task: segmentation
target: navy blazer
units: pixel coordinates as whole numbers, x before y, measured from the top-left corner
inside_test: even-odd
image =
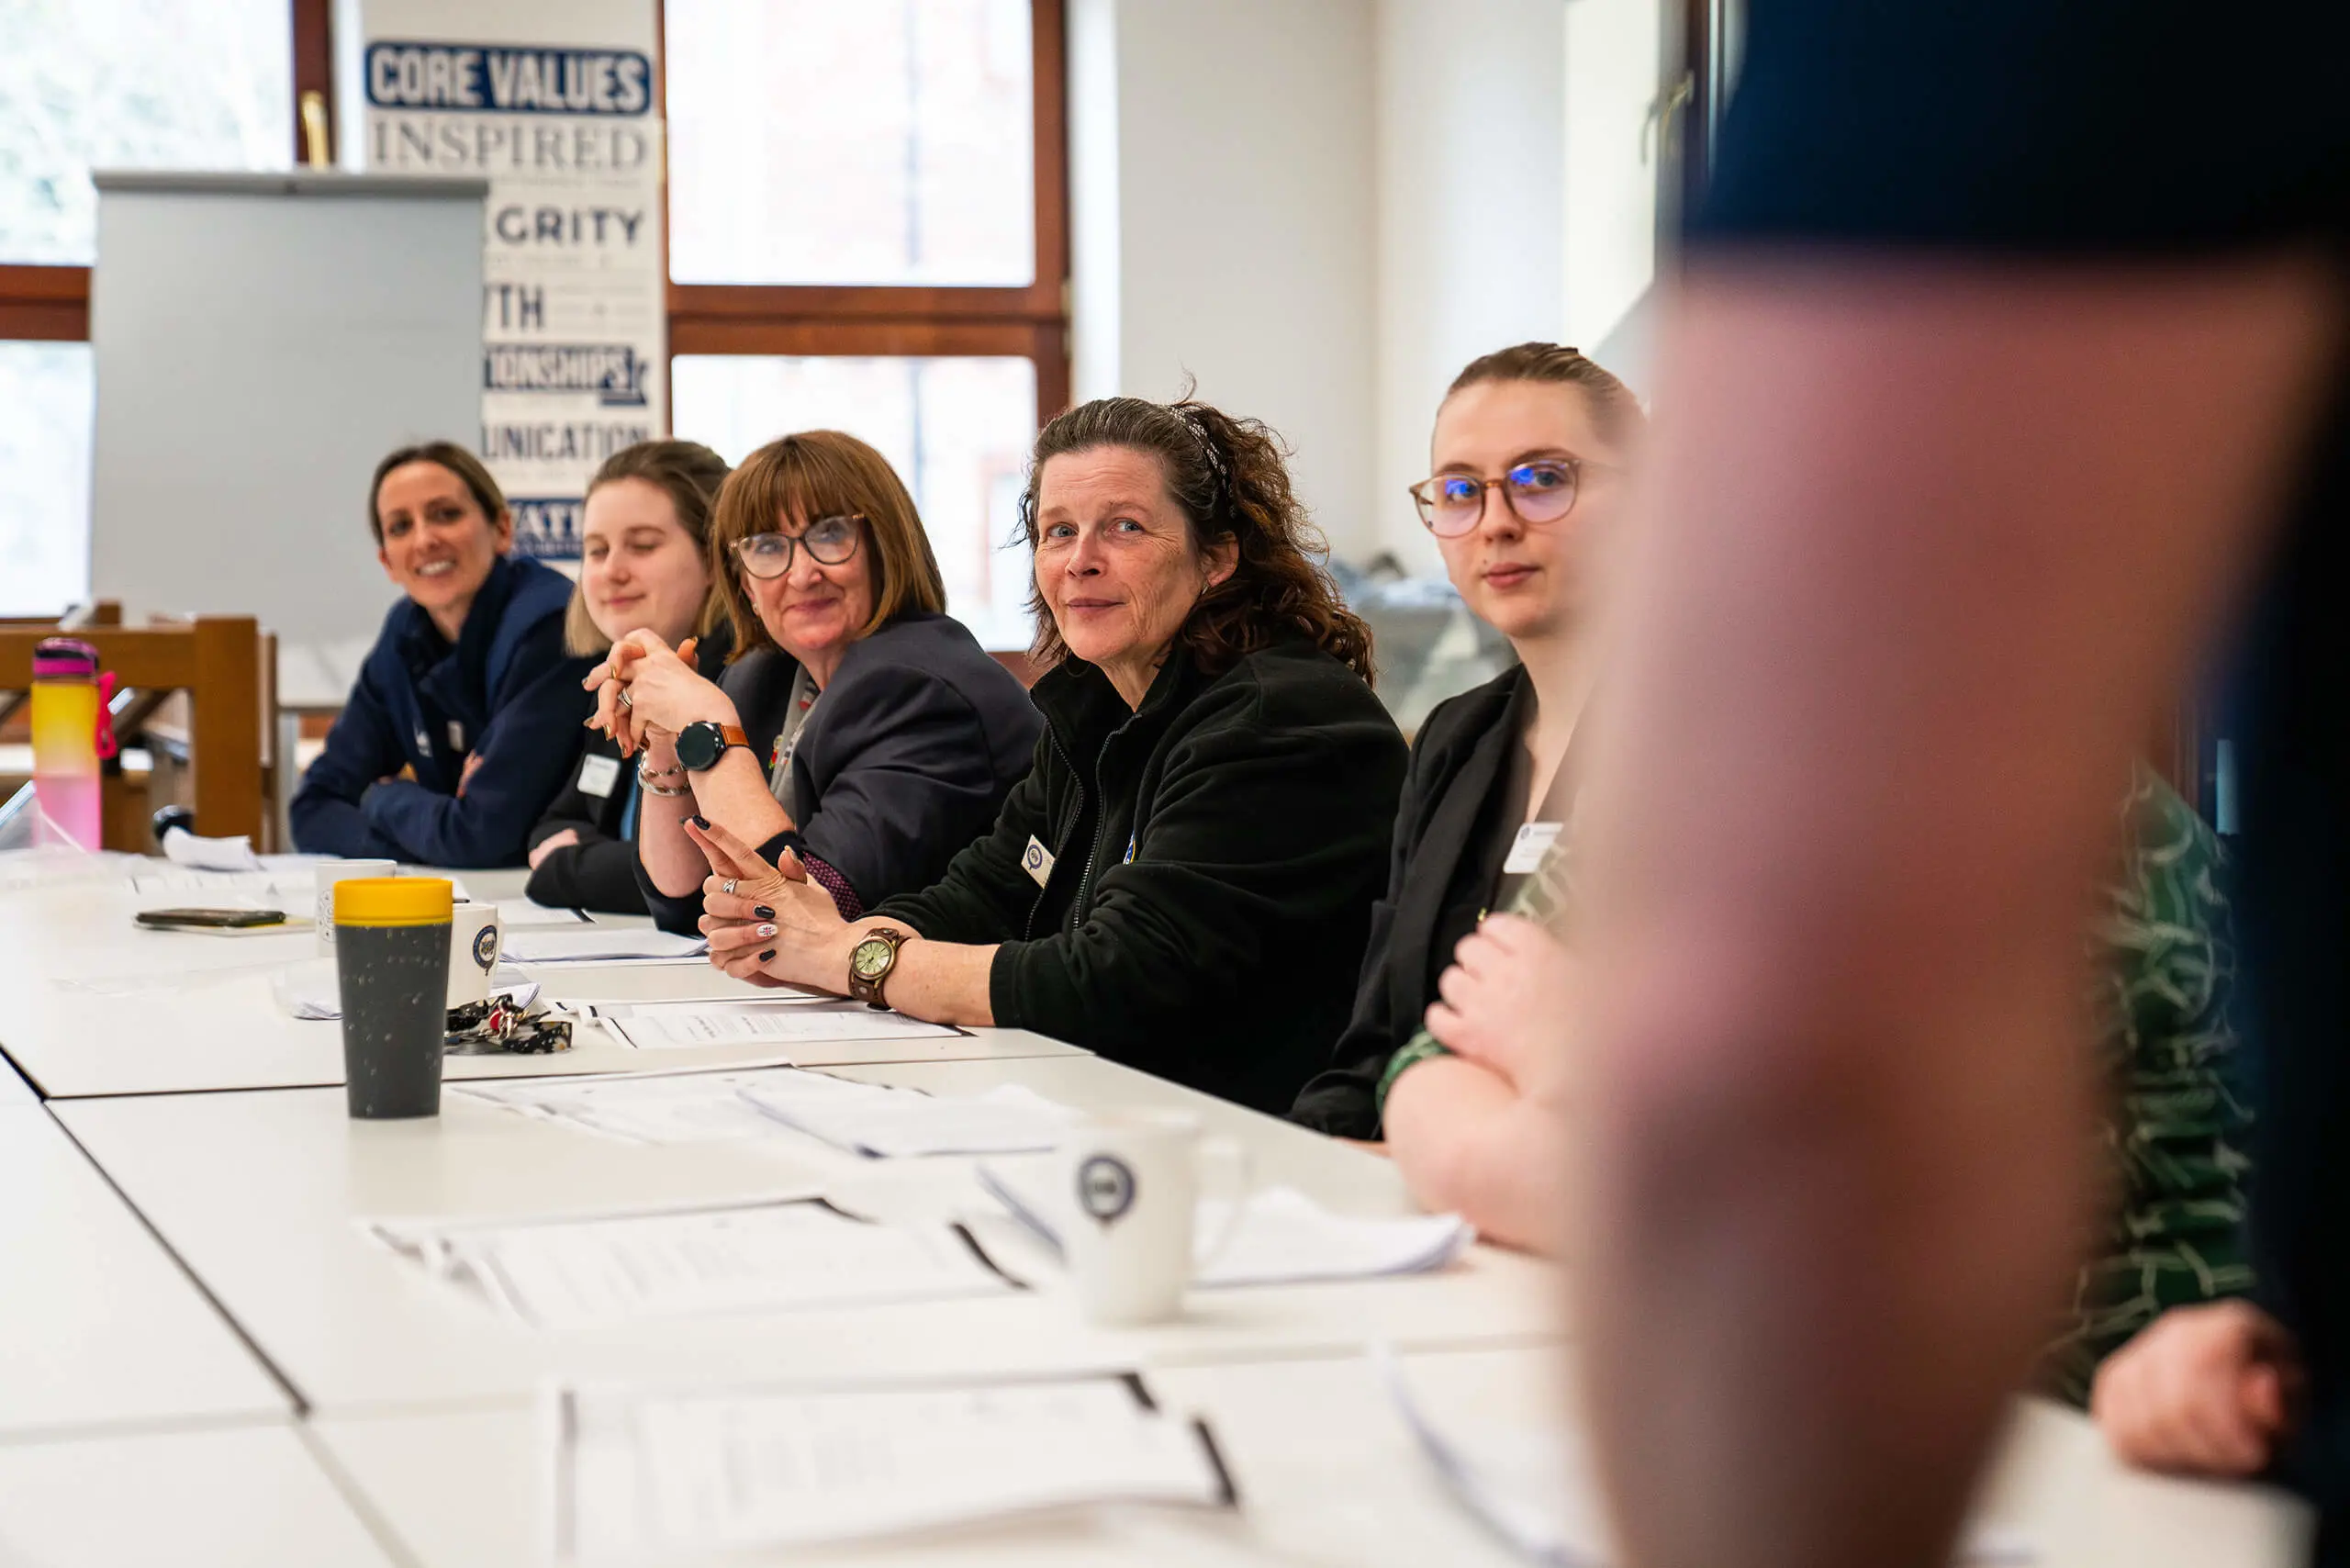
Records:
[[[759,846],[771,863],[788,847],[822,860],[841,874],[865,908],[935,881],[954,856],[990,829],[1010,790],[1027,773],[1044,725],[1018,679],[984,651],[962,623],[946,615],[914,611],[851,644],[799,737],[790,762],[799,825]],[[773,646],[752,651],[729,666],[720,682],[736,709],[755,755],[768,767],[800,666],[790,655]],[[639,858],[636,876],[655,921],[665,930],[694,934],[703,907],[700,890],[674,899],[654,888]]]
[[[561,787],[578,752],[580,730],[594,703],[579,683],[597,660],[565,654],[563,621],[574,587],[565,576],[528,558],[506,556],[495,563],[453,644],[442,636],[424,610],[405,599],[391,609],[321,755],[308,769],[289,808],[296,846],[305,852],[392,858],[422,865],[484,868],[522,864],[528,832]],[[466,757],[478,755],[480,766],[460,798],[458,788]]]

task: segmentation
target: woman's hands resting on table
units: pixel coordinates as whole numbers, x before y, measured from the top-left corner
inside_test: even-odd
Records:
[[[710,962],[733,977],[757,984],[791,984],[839,993],[845,988],[849,953],[862,933],[842,918],[829,892],[810,881],[799,857],[787,849],[780,866],[771,865],[733,833],[714,823],[705,826],[688,819],[684,830],[704,853],[712,872],[703,886],[704,912],[699,925],[708,940]]]
[[[625,756],[636,754],[653,734],[672,738],[685,726],[700,721],[739,725],[739,715],[722,688],[699,675],[692,661],[698,639],[688,638],[672,651],[656,633],[640,628],[614,644],[603,663],[582,678],[583,689],[598,692],[598,708],[588,725],[611,736]]]

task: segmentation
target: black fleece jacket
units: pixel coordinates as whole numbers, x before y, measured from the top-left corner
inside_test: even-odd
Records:
[[[1291,637],[1210,678],[1180,652],[1166,663],[1139,709],[1130,711],[1098,668],[1071,659],[1040,679],[1031,693],[1047,726],[1030,774],[1013,790],[992,831],[959,854],[932,888],[885,902],[877,912],[935,941],[996,945],[990,999],[996,1023],[1047,1034],[1187,1085],[1275,1114],[1286,1109],[1347,1022],[1372,906],[1381,894],[1407,748],[1391,718],[1361,678],[1302,637]]]

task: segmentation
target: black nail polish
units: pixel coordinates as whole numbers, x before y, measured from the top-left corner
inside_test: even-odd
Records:
[[[693,814],[687,819],[697,828],[706,832],[710,829],[711,824],[705,818],[698,814]]]
[[[775,911],[769,907],[762,905],[755,906],[754,914],[762,921],[772,921],[775,917]]]
[[[771,948],[762,952],[759,956],[759,962],[764,963],[771,961],[776,955],[776,949]]]

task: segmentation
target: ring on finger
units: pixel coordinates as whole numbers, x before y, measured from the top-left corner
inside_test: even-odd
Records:
[[[633,709],[632,697],[628,689],[624,688],[618,693],[618,701],[621,707]]]
[[[727,879],[722,885],[722,893],[731,898],[735,895],[737,885],[737,879]]]

